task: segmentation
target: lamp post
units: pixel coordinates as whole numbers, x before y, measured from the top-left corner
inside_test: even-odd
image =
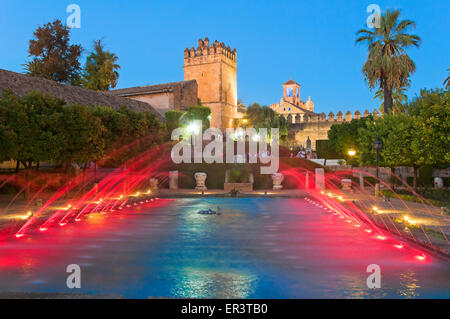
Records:
[[[377,136],[374,141],[373,144],[374,148],[376,151],[376,179],[375,192],[375,196],[378,196],[379,194],[379,187],[380,189],[379,180],[379,153],[383,146],[382,140]]]
[[[353,157],[356,155],[356,151],[354,149],[350,149],[349,151],[348,149],[348,153],[347,151],[349,158],[350,156],[350,162],[351,176],[354,177],[353,167],[352,162]]]

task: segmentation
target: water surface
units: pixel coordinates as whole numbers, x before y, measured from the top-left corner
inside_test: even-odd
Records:
[[[49,229],[46,233],[32,234],[23,238],[0,243],[0,291],[23,292],[69,292],[99,294],[116,294],[131,298],[166,297],[215,298],[421,298],[450,298],[450,268],[448,262],[432,257],[423,262],[417,261],[414,256],[421,252],[409,247],[400,251],[392,246],[396,241],[390,238],[382,241],[302,199],[235,198],[208,198],[204,199],[165,199],[124,212],[107,215],[96,215],[77,224]],[[70,264],[79,264],[82,271],[82,289],[71,290],[66,287],[66,267]],[[367,289],[366,280],[369,275],[366,271],[368,264],[379,264],[382,273],[380,289]],[[200,215],[198,210],[219,207],[222,215]]]

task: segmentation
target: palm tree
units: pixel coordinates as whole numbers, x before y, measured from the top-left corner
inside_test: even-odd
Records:
[[[446,90],[450,88],[450,74],[446,79],[443,84]],[[448,70],[449,74],[450,72],[450,67]]]
[[[94,90],[101,91],[106,91],[116,86],[119,76],[118,71],[121,67],[117,64],[118,58],[114,53],[104,50],[103,45],[99,39],[98,41],[94,41],[94,50],[87,58],[87,59],[82,81],[83,87]]]
[[[404,105],[407,101],[407,97],[405,93],[406,92],[406,88],[402,88],[398,89],[397,88],[393,88],[392,95],[393,104],[392,108],[392,112],[395,113],[405,113],[405,109]],[[374,97],[382,101],[383,101],[381,104],[379,109],[382,114],[384,113],[384,91],[383,89],[378,89],[375,93]]]
[[[410,27],[415,27],[415,23],[410,20],[399,20],[400,14],[400,10],[388,10],[380,17],[380,27],[373,30],[362,29],[357,32],[356,44],[364,43],[368,43],[368,56],[367,60],[364,64],[362,71],[365,79],[371,89],[378,87],[383,90],[385,112],[388,113],[392,110],[393,102],[392,90],[400,90],[409,86],[409,76],[415,72],[415,64],[406,53],[406,48],[420,45],[420,37],[413,35],[407,33]]]

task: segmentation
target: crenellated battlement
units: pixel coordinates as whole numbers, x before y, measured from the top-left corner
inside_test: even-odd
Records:
[[[212,62],[224,58],[235,65],[237,61],[237,53],[236,49],[231,49],[231,47],[226,45],[222,42],[218,42],[217,40],[210,44],[209,40],[206,36],[205,40],[199,38],[197,48],[193,47],[184,49],[184,53],[185,65]]]
[[[345,114],[340,110],[336,115],[332,112],[329,113],[328,116],[323,112],[319,114],[316,113],[312,114],[311,113],[297,114],[289,113],[281,114],[286,118],[289,123],[293,124],[313,122],[327,122],[332,124],[336,124],[342,122],[349,122],[353,119],[359,119],[363,117],[367,117],[371,115],[375,118],[380,116],[379,110],[375,110],[371,113],[367,110],[364,111],[363,115],[357,110],[353,115],[349,110]]]

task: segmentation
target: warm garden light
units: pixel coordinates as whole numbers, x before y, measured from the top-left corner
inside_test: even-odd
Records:
[[[410,219],[410,217],[408,216],[404,216],[403,219],[406,223],[413,224],[417,224],[417,221]]]
[[[195,123],[190,123],[187,127],[187,132],[190,134],[198,134],[200,130],[200,127]]]
[[[355,156],[356,155],[356,151],[354,150],[349,150],[348,153],[349,156]]]
[[[27,220],[28,219],[32,216],[32,212],[31,211],[29,212],[23,216],[22,215],[22,220]]]
[[[402,244],[394,244],[394,247],[398,249],[403,249],[404,247],[404,245]]]
[[[426,255],[424,254],[420,254],[422,255],[416,255],[415,258],[420,261],[425,261],[426,259]]]

